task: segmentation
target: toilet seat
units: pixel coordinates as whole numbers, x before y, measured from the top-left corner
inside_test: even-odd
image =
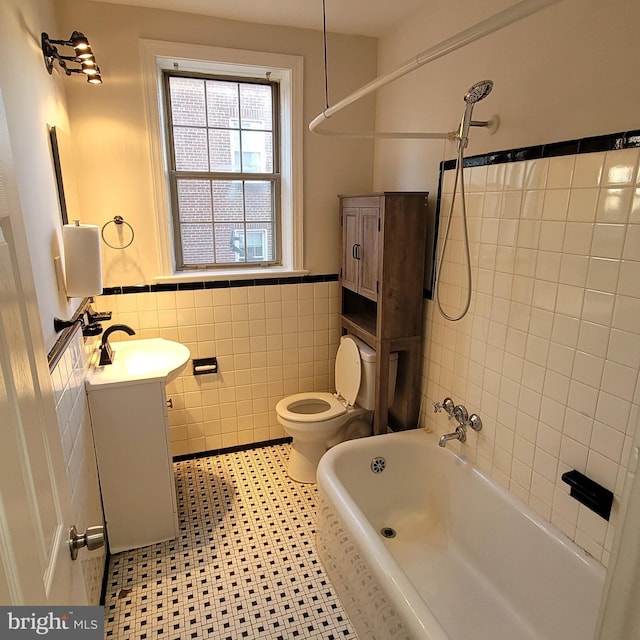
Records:
[[[331,419],[347,413],[347,405],[333,394],[326,392],[305,392],[291,395],[279,401],[276,406],[276,411],[278,415],[286,420],[299,423],[314,423]]]
[[[335,365],[335,381],[337,396],[343,398],[348,406],[354,406],[360,388],[362,375],[361,364],[361,358],[358,346],[352,338],[345,336],[341,342],[337,351]]]
[[[361,361],[359,349],[354,340],[346,335],[341,342],[336,355],[335,370],[336,394],[325,392],[306,392],[294,394],[286,397],[279,401],[276,406],[276,412],[280,418],[292,422],[309,424],[323,422],[339,417],[351,410],[355,403],[361,384]]]

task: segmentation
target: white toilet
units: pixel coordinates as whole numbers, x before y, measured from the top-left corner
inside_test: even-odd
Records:
[[[369,435],[371,430],[372,411],[375,405],[375,369],[376,353],[371,347],[353,336],[343,336],[337,352],[335,364],[335,377],[336,393],[320,392],[309,392],[290,395],[279,401],[276,406],[277,417],[284,430],[293,438],[287,472],[292,479],[305,483],[315,483],[317,466],[322,455],[332,446],[346,440]],[[392,403],[397,369],[397,354],[391,354],[389,384],[389,402]]]

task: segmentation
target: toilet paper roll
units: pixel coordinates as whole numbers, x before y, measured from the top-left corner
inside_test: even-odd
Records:
[[[85,297],[100,294],[102,290],[102,275],[99,226],[82,224],[80,225],[63,225],[63,241],[65,260],[66,291],[68,297]]]

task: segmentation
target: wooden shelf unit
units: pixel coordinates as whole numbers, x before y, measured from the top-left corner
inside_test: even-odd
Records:
[[[426,192],[383,192],[373,194],[340,196],[340,215],[342,231],[341,300],[341,321],[343,332],[355,335],[376,350],[376,403],[374,417],[374,434],[385,433],[388,426],[395,430],[414,428],[418,423],[420,399],[423,287],[428,217]],[[389,374],[389,355],[398,351],[398,370],[393,404],[389,406],[387,393]]]

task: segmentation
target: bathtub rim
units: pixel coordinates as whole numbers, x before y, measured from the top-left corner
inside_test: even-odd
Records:
[[[340,491],[341,484],[336,475],[331,473],[333,459],[343,454],[345,449],[357,446],[360,442],[370,438],[342,442],[329,450],[322,458],[318,467],[317,478],[317,490],[324,494],[346,527],[351,530],[355,529],[360,536],[352,541],[371,570],[382,583],[392,582],[397,588],[389,589],[386,593],[388,598],[399,611],[403,620],[411,633],[430,640],[451,640],[425,601],[422,598],[406,575],[393,559],[387,548],[377,535],[361,510],[345,491]],[[374,438],[386,438],[400,435],[400,433],[378,435]],[[362,544],[363,539],[367,544]]]
[[[318,467],[317,482],[318,489],[336,512],[344,524],[354,535],[354,543],[374,575],[383,583],[393,582],[397,587],[388,590],[386,594],[393,605],[397,607],[403,621],[412,633],[430,640],[449,640],[449,637],[427,604],[394,559],[363,512],[347,492],[341,489],[342,484],[333,468],[335,459],[341,457],[351,448],[376,448],[374,455],[383,454],[386,439],[399,439],[414,440],[422,446],[437,448],[437,436],[422,429],[414,429],[405,431],[385,434],[353,441],[348,441],[335,446],[324,455]],[[512,507],[524,515],[530,522],[556,541],[569,553],[595,573],[600,579],[604,588],[606,568],[591,556],[554,525],[537,514],[532,508],[484,473],[473,463],[452,449],[437,450],[437,455],[452,455],[456,464],[466,465],[480,481],[489,485]]]

